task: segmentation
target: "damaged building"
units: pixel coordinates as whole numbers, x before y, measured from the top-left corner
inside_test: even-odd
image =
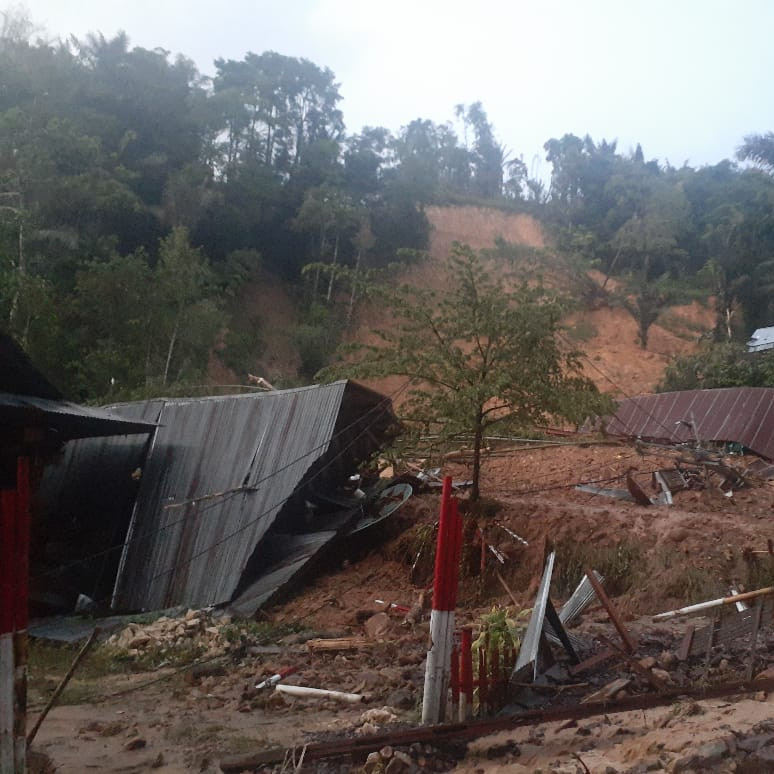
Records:
[[[671,392],[639,396],[621,400],[615,415],[604,425],[608,435],[672,444],[711,445],[749,451],[768,460],[774,459],[774,388],[739,387]]]
[[[68,442],[58,464],[49,467],[40,486],[33,555],[32,598],[39,611],[71,610],[79,596],[88,597],[98,607],[119,610],[155,610],[181,606],[201,607],[233,603],[235,611],[247,616],[301,579],[347,536],[363,513],[364,500],[348,486],[350,477],[389,441],[396,425],[390,399],[352,382],[342,381],[333,384],[251,394],[196,398],[157,399],[108,407],[113,415],[154,426],[148,435]]]

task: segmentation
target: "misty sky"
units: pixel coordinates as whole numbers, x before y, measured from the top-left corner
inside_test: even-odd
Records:
[[[731,157],[745,134],[774,130],[774,100],[772,96],[774,8],[773,0],[510,0],[392,0],[387,3],[364,0],[224,0],[220,3],[191,0],[29,0],[24,4],[33,20],[54,37],[100,31],[107,37],[125,29],[134,45],[163,48],[192,58],[204,74],[214,74],[213,60],[218,57],[241,59],[247,51],[275,50],[283,54],[307,58],[334,71],[343,97],[341,105],[349,133],[368,125],[383,125],[394,131],[418,117],[451,122],[455,104],[481,100],[498,137],[515,156],[522,155],[534,174],[547,174],[542,145],[548,138],[568,133],[616,140],[625,152],[641,141],[646,157],[699,166]]]

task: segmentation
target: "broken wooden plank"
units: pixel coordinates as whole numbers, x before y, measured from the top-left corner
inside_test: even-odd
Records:
[[[667,706],[679,699],[708,700],[729,696],[774,691],[774,678],[760,680],[727,683],[717,686],[683,686],[662,694],[649,694],[626,697],[611,703],[589,703],[566,707],[527,711],[516,715],[462,723],[415,727],[355,737],[349,736],[308,744],[305,748],[305,761],[344,757],[348,760],[364,760],[368,752],[387,746],[406,746],[416,742],[437,745],[446,740],[468,740],[507,730],[573,719],[578,720],[601,715]],[[288,755],[288,748],[278,747],[270,749],[221,757],[219,763],[224,774],[232,774],[273,764],[282,765]]]
[[[612,700],[616,694],[627,687],[631,682],[631,678],[616,678],[602,688],[581,700],[581,704],[605,702]]]
[[[608,648],[596,654],[575,665],[571,665],[568,670],[569,674],[573,676],[596,669],[609,661],[621,658],[621,652]]]
[[[628,653],[633,653],[636,649],[636,643],[624,625],[620,616],[605,592],[603,587],[598,581],[594,573],[591,569],[586,568],[585,572],[600,602],[605,609],[611,621],[615,627]]]
[[[307,647],[312,653],[329,651],[354,650],[373,645],[373,641],[367,639],[362,637],[346,637],[342,638],[324,638],[312,639],[306,642]]]

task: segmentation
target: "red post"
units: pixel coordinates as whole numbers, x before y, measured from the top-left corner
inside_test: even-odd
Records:
[[[17,463],[16,514],[15,542],[16,562],[16,584],[14,623],[16,632],[26,631],[28,622],[29,572],[30,512],[30,468],[29,459],[25,457],[19,457]]]
[[[13,490],[1,490],[0,495],[0,635],[12,633],[14,628],[15,606],[14,600],[16,567],[15,554],[15,528],[16,494]]]
[[[500,671],[500,655],[499,648],[493,646],[490,656],[490,665],[489,672],[491,679],[490,685],[491,685],[490,695],[491,697],[490,706],[494,706],[495,711],[498,707],[494,705],[498,705],[500,701],[501,678]]]
[[[486,713],[486,708],[488,701],[487,659],[486,649],[483,645],[479,650],[479,670],[478,677],[479,699],[479,715],[482,716]]]
[[[450,674],[450,683],[451,689],[452,707],[456,707],[459,703],[460,685],[460,651],[456,644],[451,651]]]
[[[27,771],[26,762],[27,677],[28,657],[29,559],[30,527],[30,460],[26,457],[18,457],[17,462],[17,473],[15,523],[16,583],[13,636],[15,664],[14,697],[14,754],[16,774],[23,774]]]
[[[459,500],[455,497],[450,501],[451,513],[453,542],[450,560],[451,560],[451,566],[449,570],[451,586],[450,595],[450,602],[452,610],[456,609],[457,596],[459,585],[459,568],[461,556],[463,533],[463,520],[459,512]]]
[[[464,627],[461,631],[460,658],[460,690],[459,721],[463,722],[471,717],[473,704],[473,682],[472,659],[472,631],[470,627]]]

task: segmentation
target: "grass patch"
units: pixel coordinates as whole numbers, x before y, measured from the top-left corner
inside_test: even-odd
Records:
[[[721,584],[715,576],[708,571],[701,568],[688,566],[689,567],[675,568],[675,572],[663,574],[663,583],[660,588],[660,594],[667,597],[672,597],[676,599],[683,605],[688,605],[714,598],[725,593]]]
[[[616,596],[624,593],[632,587],[643,569],[643,561],[639,547],[635,544],[623,541],[611,546],[599,546],[571,540],[564,540],[556,545],[556,560],[552,586],[554,591],[558,596],[566,598],[575,590],[587,567],[596,570],[605,577],[605,588],[609,595]]]
[[[285,636],[303,631],[304,627],[298,623],[286,623],[278,624],[267,621],[241,620],[222,627],[221,634],[227,642],[254,645],[264,645],[276,643]]]
[[[753,555],[746,557],[747,576],[745,585],[748,590],[754,590],[767,587],[774,586],[774,558],[763,556],[760,557]]]

